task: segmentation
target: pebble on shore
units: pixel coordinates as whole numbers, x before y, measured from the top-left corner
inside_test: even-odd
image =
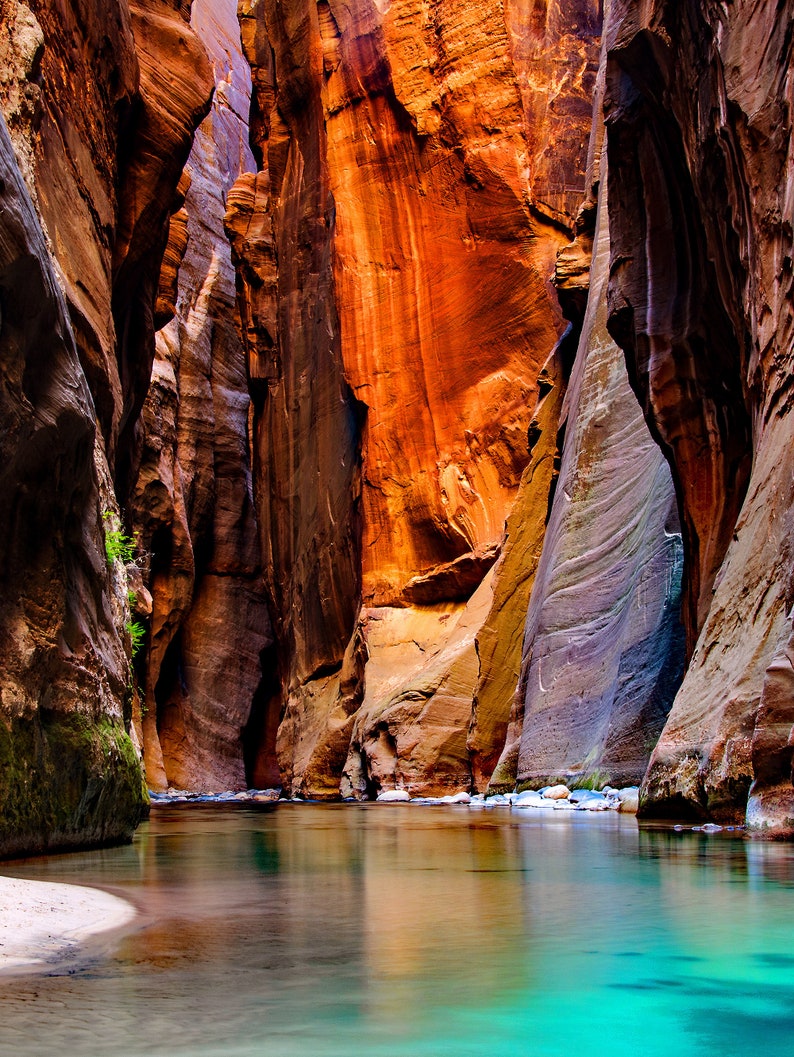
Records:
[[[474,808],[507,806],[515,809],[572,810],[596,812],[611,810],[637,814],[639,787],[633,786],[617,789],[607,786],[601,791],[579,788],[570,789],[561,783],[539,789],[487,796],[483,794],[472,794],[464,791],[437,797],[412,797],[408,791],[403,789],[384,790],[377,795],[377,803],[408,803],[430,805],[466,805]],[[153,805],[188,802],[195,803],[236,803],[304,802],[302,797],[286,798],[280,789],[274,789],[198,793],[171,788],[164,792],[149,791]]]

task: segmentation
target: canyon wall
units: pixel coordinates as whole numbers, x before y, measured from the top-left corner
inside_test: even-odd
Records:
[[[555,426],[539,430],[531,447],[532,420],[549,390],[564,384],[555,348],[565,326],[551,286],[555,255],[572,235],[572,213],[582,195],[596,61],[598,5],[582,1],[541,7],[485,1],[479,4],[296,3],[288,7],[259,0],[240,4],[243,37],[254,74],[252,133],[262,170],[241,180],[230,195],[227,222],[237,261],[255,415],[255,488],[284,697],[276,752],[286,786],[304,795],[338,795],[343,770],[345,792],[361,796],[398,783],[418,792],[454,789],[471,784],[467,736],[480,670],[475,638],[492,607],[491,581],[475,594],[500,552],[505,524],[527,467],[553,463]],[[543,496],[526,514],[539,538],[548,500],[549,473]],[[523,615],[513,607],[508,634],[518,649]]]
[[[683,673],[684,645],[679,613],[683,556],[676,501],[669,468],[648,429],[629,384],[623,354],[607,333],[607,287],[610,259],[605,143],[601,109],[605,87],[605,47],[596,88],[588,168],[589,193],[577,218],[577,239],[557,257],[557,284],[562,305],[580,326],[579,344],[557,426],[563,438],[560,469],[526,617],[522,663],[504,749],[489,786],[494,792],[552,783],[625,785],[641,780]]]
[[[789,384],[792,367],[792,21],[781,4],[607,3],[604,39],[596,0],[238,0],[0,1],[0,415],[3,424],[0,691],[0,854],[124,839],[146,809],[137,751],[150,786],[213,790],[282,784],[288,795],[365,798],[395,787],[417,794],[538,786],[550,780],[642,782],[644,815],[744,820],[755,833],[794,834],[794,675]],[[145,626],[145,645],[132,660],[131,628]]]
[[[683,814],[736,821],[746,816],[752,827],[790,833],[794,824],[794,792],[791,779],[792,675],[790,650],[792,477],[789,462],[792,422],[789,413],[792,346],[792,11],[777,4],[685,5],[618,3],[609,33],[606,106],[609,141],[612,270],[609,298],[610,331],[625,348],[632,381],[650,426],[670,462],[679,498],[686,562],[684,617],[690,657],[686,677],[654,755],[642,790],[647,815]]]
[[[217,791],[279,782],[258,747],[273,737],[263,729],[269,691],[260,657],[273,643],[262,585],[260,552],[252,501],[248,446],[249,399],[230,247],[223,228],[227,192],[240,175],[255,168],[248,144],[251,72],[242,54],[235,0],[195,0],[190,24],[211,62],[215,88],[211,110],[198,129],[181,179],[182,205],[172,218],[155,307],[156,349],[151,381],[137,435],[137,474],[132,496],[133,521],[142,556],[142,589],[136,599],[138,619],[148,627],[145,666],[141,665],[142,713],[139,720],[149,787]],[[272,682],[273,660],[264,663]]]
[[[146,5],[4,1],[0,7],[3,203],[0,239],[2,246],[3,472],[2,695],[0,733],[2,744],[0,855],[117,840],[130,836],[147,805],[138,759],[129,735],[134,688],[130,671],[128,573],[116,552],[125,532],[115,495],[123,496],[134,444],[131,430],[146,392],[154,344],[153,295],[177,184],[195,127],[209,105],[208,63],[178,8],[155,0]]]

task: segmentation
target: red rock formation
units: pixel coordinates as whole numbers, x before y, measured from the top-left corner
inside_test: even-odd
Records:
[[[138,762],[124,724],[129,722],[128,663],[123,638],[124,600],[105,554],[101,511],[111,501],[102,447],[95,434],[93,401],[79,362],[67,310],[34,207],[20,175],[5,124],[0,117],[0,350],[3,366],[0,388],[0,455],[0,521],[3,543],[0,571],[0,856],[129,838],[145,807]]]
[[[243,36],[254,71],[256,109],[252,126],[262,155],[263,173],[237,185],[228,222],[238,262],[256,415],[257,487],[287,700],[280,756],[289,784],[299,789],[315,743],[343,761],[356,700],[341,694],[329,672],[340,665],[354,622],[357,579],[367,606],[443,603],[450,618],[484,573],[482,555],[498,543],[530,453],[526,435],[538,394],[538,379],[562,328],[549,283],[555,252],[568,239],[566,207],[574,188],[580,191],[595,65],[592,44],[597,12],[593,3],[553,6],[528,20],[517,5],[441,3],[430,8],[412,3],[294,4],[290,9],[260,0],[241,5]],[[469,772],[465,739],[478,671],[474,662],[452,718],[440,707],[438,749],[426,730],[416,782],[431,783],[450,728],[456,730],[457,781]],[[562,142],[554,177],[539,130],[549,126],[548,141]],[[358,458],[361,462],[361,541],[353,533]],[[375,737],[361,717],[355,751]],[[397,614],[385,622],[401,643],[404,620]],[[372,718],[382,712],[383,698],[364,709]],[[308,686],[318,671],[324,688]],[[300,740],[300,764],[290,755]],[[558,112],[546,113],[553,93]]]
[[[258,713],[266,706],[260,654],[273,643],[263,593],[247,451],[249,404],[230,250],[223,228],[226,194],[242,170],[254,166],[247,144],[251,76],[242,55],[234,0],[195,0],[191,24],[211,57],[216,85],[213,109],[199,128],[183,178],[184,206],[173,219],[160,290],[175,289],[175,318],[158,334],[152,384],[144,407],[140,469],[135,488],[135,521],[143,551],[149,555],[143,575],[153,599],[145,676],[144,755],[149,785],[208,791],[277,783],[273,753],[257,756],[265,731],[265,716]]]
[[[4,132],[2,193],[9,202],[0,219],[0,243],[3,247],[3,361],[8,367],[2,415],[5,456],[3,507],[7,523],[2,617],[4,634],[2,727],[3,761],[1,853],[122,839],[129,834],[145,806],[138,761],[125,729],[131,708],[126,570],[105,553],[113,534],[121,532],[113,490],[126,478],[132,435],[128,432],[121,463],[115,458],[120,428],[131,425],[144,396],[153,348],[152,314],[164,234],[196,121],[208,104],[207,64],[180,12],[164,4],[136,5],[134,20],[126,3],[3,0],[0,10],[0,103],[13,137],[13,152]]]
[[[618,2],[610,22],[607,107],[612,253],[610,328],[627,353],[633,383],[651,427],[670,461],[681,506],[687,568],[685,617],[691,654],[689,668],[642,787],[644,813],[741,820],[753,780],[747,817],[752,826],[782,833],[794,832],[791,744],[794,704],[789,653],[792,563],[789,545],[792,484],[787,455],[791,449],[792,268],[791,11],[775,4],[635,5]]]
[[[271,12],[266,33],[265,4],[241,4],[243,39],[254,73],[255,122],[267,138],[258,144],[265,168],[256,176],[244,176],[230,195],[227,223],[238,268],[241,308],[254,413],[255,490],[266,581],[280,658],[284,716],[278,762],[287,788],[335,797],[349,738],[348,716],[358,698],[341,667],[354,627],[359,595],[358,528],[359,459],[357,454],[358,409],[343,375],[332,263],[333,203],[330,194],[318,57],[319,34],[307,34],[308,22],[289,19],[292,37]],[[277,90],[271,41],[282,65],[294,75]]]
[[[148,385],[154,353],[154,309],[162,256],[167,242],[169,217],[180,205],[176,190],[191,148],[194,131],[208,110],[214,82],[204,48],[188,24],[191,4],[161,0],[130,0],[131,21],[140,68],[139,95],[128,119],[120,131],[120,195],[118,228],[113,249],[113,309],[116,326],[116,356],[121,380],[123,401],[116,479],[123,495],[130,488],[138,443],[134,431]]]

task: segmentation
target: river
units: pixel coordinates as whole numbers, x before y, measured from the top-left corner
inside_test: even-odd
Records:
[[[128,847],[5,864],[5,874],[98,885],[134,901],[140,912],[134,928],[87,949],[82,963],[47,974],[7,977],[1,982],[0,1053],[3,1057],[144,1057],[591,1057],[661,1057],[794,1055],[794,847],[747,842],[731,835],[639,830],[633,818],[610,813],[527,812],[409,805],[217,805],[158,807]]]

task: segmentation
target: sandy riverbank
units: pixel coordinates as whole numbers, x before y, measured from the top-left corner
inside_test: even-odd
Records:
[[[57,966],[71,959],[88,939],[130,923],[136,915],[135,907],[125,900],[100,890],[68,884],[25,880],[0,876],[0,972],[24,970]]]

